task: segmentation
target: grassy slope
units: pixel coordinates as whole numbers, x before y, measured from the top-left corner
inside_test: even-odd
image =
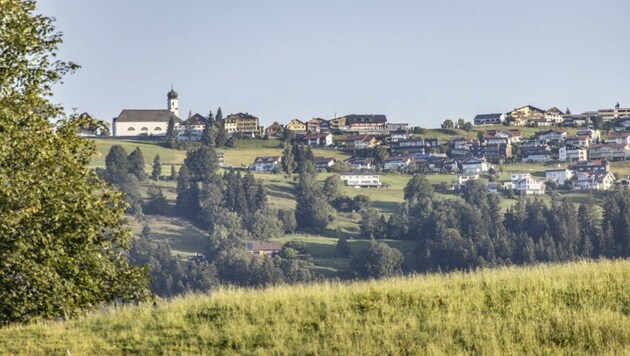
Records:
[[[567,265],[485,270],[470,274],[435,275],[348,284],[331,283],[308,286],[284,286],[263,290],[223,290],[208,296],[191,296],[175,299],[157,306],[109,308],[81,319],[64,322],[43,322],[25,326],[8,327],[0,330],[0,353],[5,354],[260,354],[479,354],[626,354],[630,352],[630,261],[575,262]]]

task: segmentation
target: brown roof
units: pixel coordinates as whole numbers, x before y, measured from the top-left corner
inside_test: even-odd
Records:
[[[171,118],[174,118],[176,123],[180,123],[183,121],[178,118],[175,114],[168,110],[164,109],[157,110],[149,109],[148,110],[124,109],[115,120],[115,122],[169,122]]]
[[[282,249],[282,245],[280,242],[276,241],[246,241],[245,243],[245,247],[246,247],[248,251],[279,251]]]

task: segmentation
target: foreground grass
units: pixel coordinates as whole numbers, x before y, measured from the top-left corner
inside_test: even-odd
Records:
[[[509,354],[626,353],[630,351],[630,261],[581,262],[563,265],[487,270],[469,274],[431,275],[343,285],[332,283],[294,287],[284,286],[263,290],[222,290],[210,296],[191,296],[175,299],[156,307],[150,306],[110,308],[78,320],[8,327],[0,330],[0,353],[5,354],[185,354],[429,354],[458,353]]]

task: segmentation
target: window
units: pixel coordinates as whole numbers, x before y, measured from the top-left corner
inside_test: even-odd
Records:
[[[147,127],[143,127],[142,126],[141,131],[148,131],[148,128]]]
[[[156,131],[162,131],[162,128],[161,127],[157,127],[153,130]]]
[[[131,127],[130,128],[129,126],[128,131],[135,131],[135,128]]]

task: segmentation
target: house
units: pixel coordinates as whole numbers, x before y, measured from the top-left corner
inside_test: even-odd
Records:
[[[385,127],[387,122],[387,119],[385,115],[358,115],[352,114],[345,116],[346,130],[350,131],[361,132],[374,132],[378,131],[380,132],[385,131]]]
[[[409,139],[404,139],[392,142],[390,142],[389,146],[390,154],[407,153],[414,153],[419,152],[426,153],[425,141],[420,138],[411,138]]]
[[[283,126],[277,122],[274,122],[274,123],[270,125],[264,129],[264,132],[267,137],[278,137],[282,134],[283,128]]]
[[[462,174],[472,174],[487,173],[490,167],[490,166],[485,159],[477,158],[469,158],[461,162],[462,170]]]
[[[630,129],[630,117],[625,117],[616,122],[615,127],[615,131],[625,131]]]
[[[270,156],[266,157],[257,157],[251,167],[251,170],[258,171],[263,171],[272,172],[277,171],[281,169],[280,165],[282,160],[282,156]]]
[[[521,161],[525,163],[540,163],[549,162],[552,156],[550,148],[547,146],[543,146],[545,147],[541,147],[523,148],[521,150]]]
[[[380,175],[376,173],[366,172],[346,172],[340,174],[341,180],[351,187],[360,188],[377,187],[381,187]]]
[[[497,144],[475,144],[471,146],[471,152],[473,156],[479,158],[484,157],[488,159],[493,161],[497,161],[501,159],[508,158],[512,156],[512,146],[508,141],[507,143]]]
[[[261,127],[259,124],[259,119],[256,117],[247,113],[229,114],[224,120],[224,127],[226,131],[230,134],[239,133],[253,137],[261,134]]]
[[[254,255],[265,256],[272,256],[279,253],[282,249],[282,244],[278,241],[261,241],[254,240],[250,241],[245,241],[245,247],[249,253]]]
[[[179,118],[178,94],[172,89],[167,94],[167,109],[146,110],[126,109],[122,110],[118,117],[113,118],[113,130],[112,135],[117,137],[128,136],[165,136],[168,126],[170,120],[173,119],[177,128],[183,121]]]
[[[359,149],[363,149],[372,148],[377,146],[381,144],[381,141],[374,136],[370,135],[354,135],[350,136],[343,140],[349,148]]]
[[[583,146],[581,147],[587,148],[589,147],[592,141],[590,137],[588,136],[579,136],[575,136],[569,137],[565,140],[565,144],[569,145]]]
[[[550,144],[548,140],[542,140],[535,138],[531,138],[529,139],[525,139],[521,140],[520,147],[523,148],[542,147],[546,147]]]
[[[577,145],[569,144],[567,144],[559,148],[559,161],[563,162],[568,161],[583,161],[587,159],[588,155],[588,151],[585,147]]]
[[[303,138],[303,142],[308,145],[311,146],[331,146],[333,143],[333,137],[331,133],[309,133]]]
[[[335,118],[328,121],[328,126],[330,131],[333,132],[347,131],[346,117],[338,117],[340,118]]]
[[[500,190],[502,185],[500,182],[488,182],[487,185],[488,192],[491,193],[495,194],[499,192],[499,188]]]
[[[530,120],[539,119],[543,119],[545,111],[530,105],[526,105],[515,109],[508,114],[508,117],[512,120],[514,125],[524,125],[530,122]]]
[[[604,159],[616,161],[625,160],[629,157],[629,147],[627,144],[611,143],[607,144],[591,145],[588,150],[588,155],[589,159]]]
[[[581,129],[577,130],[576,135],[578,137],[587,137],[592,141],[600,140],[601,134],[599,130],[591,129]]]
[[[563,142],[567,137],[567,133],[565,130],[555,129],[550,129],[552,130],[541,131],[536,133],[536,137],[540,140],[547,140],[553,142]]]
[[[296,133],[301,134],[305,134],[307,131],[307,124],[297,119],[294,119],[285,125],[285,128]]]
[[[196,113],[183,122],[178,128],[178,137],[185,140],[192,141],[196,141],[200,140],[203,131],[208,121],[208,119],[200,114]]]
[[[506,115],[501,113],[494,113],[490,114],[480,114],[475,116],[473,120],[475,126],[476,125],[496,125],[501,124],[505,121],[506,117]]]
[[[553,181],[561,185],[564,185],[566,181],[571,179],[574,173],[574,172],[568,169],[557,169],[553,170],[549,170],[545,171],[545,181],[550,182],[548,181]]]
[[[579,161],[569,165],[567,169],[577,172],[601,173],[610,171],[610,166],[609,162],[605,159],[600,160],[584,161]]]
[[[405,130],[398,130],[394,131],[390,131],[389,140],[391,142],[395,142],[401,140],[406,140],[407,138],[407,131]]]
[[[436,148],[440,146],[439,139],[437,138],[425,138],[424,141],[425,146],[432,148]]]
[[[327,169],[335,165],[336,164],[336,160],[335,158],[323,157],[314,157],[314,162],[316,169],[320,170]]]
[[[313,118],[307,122],[306,123],[306,128],[308,132],[312,133],[329,132],[329,125],[328,121],[320,118]]]
[[[544,112],[544,119],[548,122],[550,122],[556,124],[561,123],[563,122],[565,113],[556,107],[553,107]]]
[[[458,187],[456,187],[461,189],[462,186],[466,184],[466,182],[473,180],[478,180],[480,177],[481,176],[477,173],[473,173],[469,174],[458,174]]]
[[[408,131],[409,129],[409,124],[407,123],[386,123],[385,128],[385,129],[391,133],[391,132],[396,131]]]
[[[520,130],[516,129],[512,129],[510,130],[486,130],[484,133],[484,141],[487,143],[503,143],[507,142],[514,143],[520,143],[522,135]]]
[[[610,134],[606,137],[605,143],[625,144],[626,145],[630,144],[630,132],[624,132],[620,133]]]
[[[564,116],[562,126],[565,127],[581,127],[591,122],[591,116],[588,112],[580,115],[566,115]]]
[[[605,121],[609,121],[625,117],[630,115],[630,108],[621,108],[618,102],[613,108],[609,109],[601,109],[597,110],[597,116]]]
[[[391,158],[386,158],[384,162],[384,168],[382,168],[386,171],[404,171],[411,162],[411,159],[407,157],[389,157]]]
[[[615,178],[613,174],[609,172],[596,173],[582,172],[578,172],[571,178],[572,190],[607,190],[611,188],[614,184]]]
[[[369,158],[352,157],[344,161],[345,162],[351,165],[352,169],[355,170],[361,170],[359,171],[368,170],[375,170],[376,168],[374,162],[374,158],[368,157]]]
[[[522,194],[531,195],[529,194],[538,195],[543,195],[545,192],[545,182],[539,180],[534,178],[529,174],[518,180],[513,182],[514,189]]]

